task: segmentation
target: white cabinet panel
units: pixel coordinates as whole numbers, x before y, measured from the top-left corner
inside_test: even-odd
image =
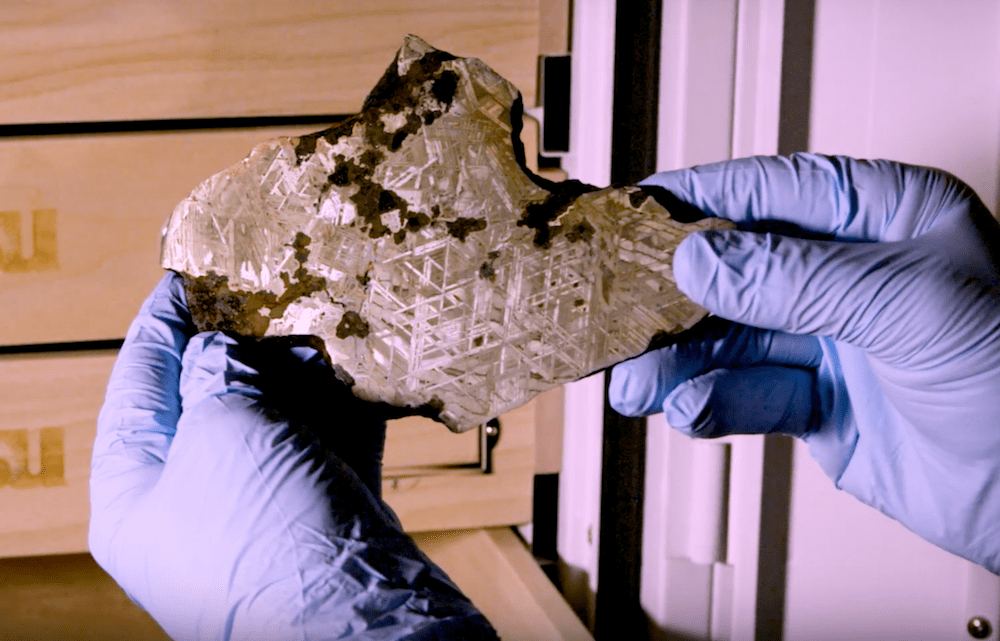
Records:
[[[996,209],[1000,137],[1000,2],[993,0],[817,0],[810,138],[811,151],[890,159],[945,168],[971,184],[991,208]],[[795,446],[784,637],[786,641],[825,639],[970,639],[965,626],[974,610],[992,621],[995,640],[998,620],[997,578],[919,539],[905,528],[832,487],[801,443]]]
[[[944,167],[971,184],[991,208],[997,204],[998,152],[1000,148],[1000,2],[989,0],[817,0],[810,140],[811,151],[867,157],[880,157]]]
[[[890,519],[833,487],[820,468],[810,458],[805,445],[798,442],[795,447],[787,574],[784,641],[846,640],[864,641],[960,639],[969,638],[965,630],[965,582],[969,563],[932,546]]]

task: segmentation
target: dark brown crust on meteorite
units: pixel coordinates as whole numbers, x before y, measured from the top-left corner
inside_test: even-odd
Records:
[[[221,276],[213,272],[201,277],[192,277],[182,273],[188,304],[194,324],[201,331],[225,331],[261,339],[269,327],[271,319],[281,318],[290,304],[300,298],[325,289],[327,284],[324,278],[311,274],[304,266],[309,256],[308,245],[312,242],[308,235],[298,232],[291,246],[295,251],[295,259],[300,264],[294,273],[280,272],[279,276],[286,286],[280,297],[268,291],[254,292],[230,289],[227,276]]]
[[[575,180],[567,180],[562,182],[545,184],[545,188],[549,190],[550,194],[545,200],[527,204],[522,218],[517,222],[517,226],[525,226],[535,230],[534,244],[540,248],[549,249],[553,238],[564,230],[559,226],[551,226],[550,223],[556,219],[570,207],[581,195],[598,190],[597,187]],[[531,172],[524,168],[526,174],[535,179]]]
[[[405,75],[401,75],[395,58],[366,99],[361,112],[333,128],[299,137],[294,151],[299,162],[314,153],[320,137],[332,144],[353,133],[356,124],[361,123],[366,149],[357,161],[341,156],[335,156],[336,166],[328,178],[329,185],[358,187],[350,197],[362,222],[361,227],[371,238],[377,239],[391,234],[397,245],[405,240],[407,233],[419,231],[432,223],[432,218],[423,212],[411,212],[407,201],[395,192],[382,186],[372,179],[378,166],[385,158],[385,151],[397,151],[406,138],[432,123],[450,109],[459,81],[458,74],[443,67],[443,63],[457,58],[446,52],[435,50],[410,63]],[[381,215],[396,210],[404,223],[402,228],[394,232],[382,222]],[[382,119],[384,115],[406,114],[405,124],[389,133]],[[448,223],[450,232],[452,224],[459,224],[460,240],[470,232],[485,229],[485,221],[479,221],[482,226],[470,227],[459,220]],[[436,102],[441,108],[428,107]],[[427,97],[433,97],[434,101],[429,103]]]
[[[228,277],[218,275],[213,272],[205,276],[196,278],[181,273],[189,309],[195,326],[199,332],[210,331],[223,331],[262,339],[270,323],[269,319],[256,312],[264,305],[265,296],[261,294],[230,289],[228,285]],[[253,308],[254,314],[248,314],[247,310]]]

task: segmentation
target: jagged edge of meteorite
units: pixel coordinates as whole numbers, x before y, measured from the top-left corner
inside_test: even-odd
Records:
[[[271,318],[280,317],[282,311],[297,298],[325,287],[324,279],[309,276],[302,267],[308,254],[309,237],[301,244],[301,231],[295,240],[300,267],[294,275],[296,279],[294,295],[277,298],[274,294],[230,289],[227,277],[212,272],[196,278],[181,273],[191,315],[199,331],[219,331],[260,340],[274,341],[282,338],[289,346],[306,344],[316,349],[333,369],[337,378],[351,389],[355,384],[354,378],[341,366],[334,364],[322,339],[314,335],[296,335],[280,337],[264,337]],[[556,182],[535,174],[527,165],[525,148],[520,136],[524,125],[523,98],[518,91],[510,108],[510,140],[515,161],[526,177],[549,194],[546,198],[526,204],[523,216],[516,224],[535,230],[534,244],[541,249],[548,249],[556,236],[563,233],[570,242],[590,239],[594,229],[585,221],[572,230],[550,224],[571,207],[579,196],[602,189],[575,179]],[[398,50],[390,65],[365,100],[362,111],[329,128],[299,137],[295,150],[298,160],[312,154],[320,137],[332,142],[350,133],[359,120],[377,120],[379,100],[388,101],[393,98],[392,85],[399,82]],[[659,187],[632,186],[631,204],[637,208],[650,197],[680,223],[688,223],[703,219],[706,215],[695,207],[681,201],[669,191]],[[420,415],[439,421],[444,402],[435,397],[420,406],[394,406],[382,401],[374,404],[398,410],[383,412],[390,418],[406,415]],[[413,62],[407,76],[415,69],[427,71],[427,57],[434,69],[424,75],[433,75],[443,62],[458,59],[453,54],[435,49]],[[707,320],[681,333],[658,332],[650,340],[646,352],[677,343]],[[409,122],[389,140],[372,140],[390,150],[397,149],[413,127],[433,124],[433,116],[430,122]],[[444,221],[451,235],[461,240],[478,229],[461,219],[456,221]],[[489,279],[491,266],[485,263],[479,275]],[[270,309],[267,319],[256,312],[263,308]]]

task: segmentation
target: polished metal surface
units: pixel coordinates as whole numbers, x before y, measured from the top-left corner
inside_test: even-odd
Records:
[[[299,138],[284,138],[259,145],[239,164],[207,180],[176,208],[163,230],[162,266],[184,273],[193,314],[201,329],[224,329],[254,336],[316,335],[322,339],[331,362],[361,398],[428,409],[453,430],[467,430],[524,403],[538,393],[641,353],[655,336],[689,328],[706,313],[676,289],[670,266],[674,248],[690,231],[727,226],[720,220],[679,223],[649,194],[639,188],[599,189],[574,181],[550,184],[525,170],[519,140],[521,103],[517,89],[478,60],[455,58],[410,35],[359,114],[336,128]]]

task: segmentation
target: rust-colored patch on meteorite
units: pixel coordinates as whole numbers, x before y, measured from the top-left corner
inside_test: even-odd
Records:
[[[451,106],[458,83],[458,76],[453,71],[442,69],[445,62],[456,60],[455,56],[439,50],[433,50],[411,62],[405,74],[400,74],[398,63],[394,60],[365,100],[361,114],[366,125],[366,137],[373,144],[382,146],[394,151],[400,147],[405,138],[417,132],[425,125],[431,124]],[[405,124],[391,132],[387,130],[383,121],[383,115],[406,114]],[[433,102],[425,99],[433,97]]]
[[[234,290],[229,287],[228,277],[210,271],[206,276],[192,277],[182,274],[188,306],[195,326],[200,331],[224,331],[259,338],[263,337],[270,323],[270,319],[260,314],[260,310],[276,300],[273,294],[268,293]]]
[[[459,217],[453,221],[447,221],[447,225],[448,233],[460,241],[464,242],[468,235],[474,232],[487,229],[487,220],[479,218]]]
[[[566,239],[570,242],[590,242],[595,233],[595,229],[591,223],[585,219],[582,219],[578,222],[565,230]]]
[[[396,152],[406,139],[432,123],[451,107],[460,78],[454,71],[443,68],[445,62],[456,59],[454,55],[435,50],[412,62],[405,73],[400,76],[398,64],[394,61],[368,96],[361,113],[328,130],[299,137],[295,150],[298,162],[315,153],[317,142],[322,138],[333,144],[345,136],[352,134],[357,123],[361,123],[365,150],[356,161],[341,155],[335,156],[336,166],[319,193],[324,194],[332,186],[356,186],[351,198],[362,221],[362,229],[374,240],[391,234],[397,244],[403,243],[408,232],[419,231],[431,223],[431,217],[425,212],[410,212],[408,202],[393,190],[387,189],[372,179],[378,167],[384,161],[386,152]],[[382,222],[382,215],[396,210],[404,225],[395,232]],[[385,117],[403,115],[403,123],[389,130]]]
[[[364,339],[370,332],[370,326],[368,322],[356,312],[352,311],[346,311],[343,316],[335,331],[337,338],[342,339],[346,339],[352,336]]]
[[[562,231],[561,226],[549,224],[567,211],[581,195],[598,190],[596,187],[583,183],[577,180],[568,180],[560,183],[550,183],[547,187],[550,193],[544,200],[527,204],[522,218],[516,222],[518,226],[525,226],[535,230],[534,244],[538,247],[548,249],[551,245],[552,239]]]
[[[491,282],[496,282],[496,277],[497,273],[494,264],[496,260],[500,257],[500,251],[492,251],[487,254],[487,260],[482,263],[477,274],[481,279],[488,280]]]
[[[290,304],[299,299],[326,288],[326,279],[309,273],[305,266],[309,253],[308,246],[311,241],[308,235],[299,232],[291,245],[299,266],[291,276],[286,271],[279,274],[285,286],[285,291],[279,296],[267,291],[252,292],[229,287],[229,277],[210,271],[206,276],[194,277],[183,275],[188,304],[194,322],[199,331],[227,331],[259,338],[264,336],[272,319],[281,318]]]
[[[367,98],[358,119],[364,126],[364,142],[368,148],[356,162],[338,155],[336,169],[329,177],[329,183],[340,186],[355,185],[357,190],[350,198],[363,222],[362,228],[373,240],[391,234],[398,245],[404,241],[407,233],[418,231],[431,223],[431,218],[427,213],[410,211],[408,202],[393,190],[387,189],[373,180],[376,169],[385,158],[385,153],[397,151],[406,139],[434,121],[450,108],[459,81],[456,72],[442,68],[445,62],[457,59],[449,53],[435,50],[410,63],[405,74],[400,75],[398,64],[394,60]],[[382,214],[397,211],[404,225],[394,232],[382,221]],[[386,117],[404,115],[403,123],[390,130],[386,124]]]
[[[359,122],[361,116],[356,114],[347,118],[330,128],[298,137],[295,148],[296,161],[300,164],[305,159],[314,154],[317,146],[318,140],[323,139],[333,144],[343,137],[348,136],[353,132],[355,124]]]

